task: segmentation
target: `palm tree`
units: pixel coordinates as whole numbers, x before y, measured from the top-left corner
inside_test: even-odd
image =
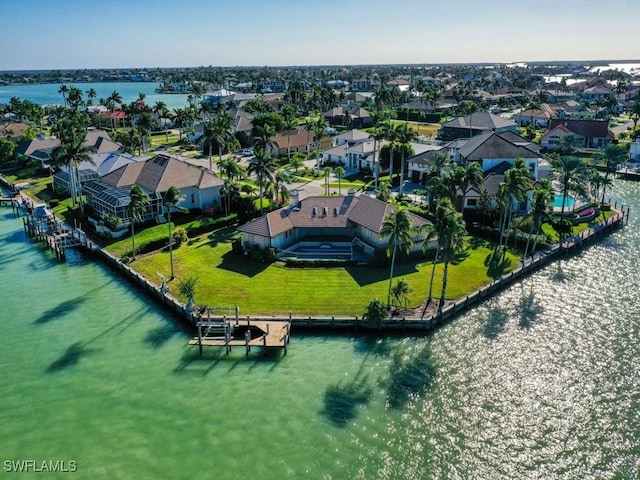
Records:
[[[254,151],[255,156],[251,161],[247,169],[248,175],[255,174],[259,185],[260,212],[263,213],[263,197],[266,186],[274,181],[274,175],[277,169],[277,165],[271,157],[269,152],[265,148],[255,146]]]
[[[268,186],[268,187],[274,195],[275,200],[281,205],[282,205],[289,200],[290,196],[289,192],[286,185],[292,181],[290,176],[286,171],[280,170],[275,173],[273,183]]]
[[[374,155],[374,188],[378,190],[379,175],[380,171],[380,146],[381,142],[385,137],[384,133],[381,127],[390,117],[390,113],[386,111],[381,111],[377,110],[371,113],[371,117],[373,121]]]
[[[86,91],[87,97],[87,104],[88,106],[92,106],[93,104],[93,100],[97,97],[97,93],[95,89],[94,88],[90,88],[90,89]]]
[[[633,129],[634,133],[637,127],[637,124],[640,118],[640,96],[638,96],[634,104],[631,109],[630,114],[634,124]]]
[[[137,128],[142,138],[143,146],[143,151],[147,153],[148,147],[148,136],[153,128],[155,123],[155,119],[153,117],[150,113],[145,111],[141,113],[138,119],[137,124]]]
[[[173,108],[174,122],[178,124],[179,132],[179,141],[182,141],[182,137],[183,131],[182,129],[189,120],[190,116],[185,108]]]
[[[393,187],[393,180],[394,158],[394,148],[397,137],[398,132],[393,123],[389,119],[386,122],[382,124],[381,129],[386,140],[389,141],[389,181]]]
[[[67,95],[69,92],[69,88],[67,85],[63,84],[59,87],[58,93],[62,94],[63,98],[63,104],[66,105],[67,103]]]
[[[324,172],[325,190],[325,195],[329,196],[330,192],[330,187],[329,189],[331,174],[333,172],[333,168],[329,166],[328,166],[324,168]]]
[[[448,266],[455,258],[456,251],[464,248],[466,242],[465,237],[467,233],[465,228],[465,224],[461,214],[457,213],[448,198],[443,198],[437,208],[444,210],[439,214],[435,214],[443,219],[440,232],[438,232],[438,241],[440,253],[443,263],[443,275],[441,295],[438,307],[438,313],[441,313],[446,299],[446,293],[448,277]]]
[[[178,204],[185,199],[185,195],[176,187],[172,185],[168,189],[165,194],[164,204],[167,210],[168,225],[169,231],[169,243],[170,265],[170,279],[174,279],[174,267],[172,249],[173,240],[172,236],[171,217],[171,209],[178,208]]]
[[[540,230],[542,223],[552,210],[552,204],[554,197],[554,193],[552,185],[550,181],[546,179],[542,179],[533,193],[532,208],[530,214],[532,223],[530,233],[528,237],[523,256],[523,260],[527,257],[529,250],[529,244],[532,236],[536,236],[531,251],[531,255],[535,254],[535,250],[537,243],[537,236]]]
[[[287,131],[287,159],[290,159],[290,137],[292,129],[297,125],[296,114],[295,110],[290,104],[285,104],[282,108],[281,112],[284,120],[284,124]]]
[[[456,187],[459,188],[462,193],[462,199],[461,210],[464,217],[464,208],[466,200],[466,196],[470,189],[474,188],[479,191],[483,185],[483,172],[480,163],[473,161],[474,162],[469,162],[466,168],[460,167],[454,167],[452,174]]]
[[[313,124],[312,129],[314,133],[316,146],[316,169],[319,170],[320,168],[320,141],[323,136],[326,136],[326,131],[327,125],[324,117],[319,117]]]
[[[395,300],[395,305],[397,306],[401,304],[407,305],[409,296],[413,291],[404,278],[397,281],[392,288],[392,295]]]
[[[135,241],[135,235],[134,226],[136,222],[141,222],[144,214],[150,203],[149,197],[145,191],[138,184],[133,184],[130,191],[130,201],[129,208],[131,216],[132,251],[132,257],[135,261],[136,256]]]
[[[588,176],[588,168],[579,158],[572,156],[562,156],[555,160],[552,165],[553,167],[553,175],[562,184],[562,194],[563,196],[560,217],[562,219],[564,215],[565,206],[570,186],[574,183],[579,184],[584,184]]]
[[[214,119],[206,123],[203,128],[203,134],[195,141],[198,143],[203,143],[203,149],[208,149],[209,165],[209,169],[213,171],[212,153],[214,144],[218,146],[219,160],[222,160],[222,153],[231,137],[230,131],[233,125],[231,117],[225,112]]]
[[[83,100],[82,97],[83,93],[78,87],[72,86],[69,90],[67,98],[69,105],[72,109],[77,111],[83,104]]]
[[[88,162],[93,165],[96,165],[90,154],[91,150],[84,142],[83,138],[73,136],[61,142],[61,145],[52,151],[52,156],[56,165],[63,165],[67,167],[69,176],[72,201],[74,208],[78,198],[81,213],[84,213],[82,195],[82,188],[80,181],[78,170],[78,166],[84,162]]]
[[[339,165],[334,169],[334,173],[338,179],[339,193],[340,196],[341,194],[341,180],[345,175],[346,173],[344,168],[340,165]]]
[[[231,188],[235,179],[239,179],[244,175],[244,171],[235,159],[232,158],[220,159],[217,164],[220,172],[225,178],[225,189],[227,200],[225,203],[225,214],[228,215],[230,210],[231,200]]]
[[[112,129],[115,129],[115,117],[114,119],[115,106],[116,102],[122,106],[123,101],[122,97],[119,92],[118,92],[114,90],[111,95],[107,98],[107,102],[109,105],[112,117]]]
[[[161,121],[163,127],[165,131],[165,142],[168,143],[168,133],[167,126],[165,121],[168,117],[169,109],[164,101],[157,101],[154,106],[152,110],[158,117]]]
[[[508,238],[508,227],[514,207],[520,202],[526,199],[527,191],[531,186],[531,181],[526,163],[524,159],[519,157],[515,161],[514,165],[505,172],[504,179],[499,188],[499,194],[500,202],[503,207],[503,213],[502,220],[500,224],[500,238],[499,242],[496,246],[496,253],[503,244],[503,237],[505,248],[503,255],[506,251],[506,246]]]
[[[397,208],[384,218],[380,232],[380,237],[389,236],[387,251],[392,254],[388,292],[387,305],[387,309],[390,306],[391,292],[393,276],[397,251],[399,249],[407,253],[414,242],[412,236],[415,232],[412,220],[409,211],[404,208]]]
[[[603,183],[602,196],[601,203],[604,203],[605,199],[606,187],[610,185],[609,180],[609,173],[616,170],[617,166],[625,162],[626,156],[627,154],[625,148],[616,144],[608,144],[603,151],[599,152],[598,157],[599,159],[604,161],[606,168]]]
[[[401,196],[403,188],[405,171],[405,162],[406,160],[405,155],[408,155],[409,149],[409,145],[413,140],[417,138],[417,132],[412,128],[406,122],[397,129],[396,137],[401,147],[401,167],[400,176],[399,193]]]
[[[572,155],[576,152],[578,147],[582,146],[583,142],[581,138],[577,135],[573,133],[568,133],[560,138],[556,146],[556,150],[560,153],[564,155]]]

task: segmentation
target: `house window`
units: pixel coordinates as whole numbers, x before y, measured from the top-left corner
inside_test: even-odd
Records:
[[[473,207],[477,206],[477,199],[468,199],[467,202],[467,206],[469,207]]]
[[[194,204],[195,202],[195,195],[193,194],[191,194],[191,203]]]

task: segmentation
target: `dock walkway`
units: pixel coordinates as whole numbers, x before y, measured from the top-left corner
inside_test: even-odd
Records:
[[[219,347],[224,347],[228,355],[233,347],[244,347],[248,356],[252,347],[275,348],[282,348],[287,354],[287,346],[290,340],[290,321],[284,320],[242,320],[236,319],[232,321],[221,321],[201,320],[196,322],[198,335],[189,341],[189,345],[198,346],[201,354],[204,346]]]

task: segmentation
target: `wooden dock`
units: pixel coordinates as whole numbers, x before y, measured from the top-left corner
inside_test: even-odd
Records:
[[[287,346],[290,340],[290,321],[282,320],[242,320],[236,319],[231,321],[201,320],[196,322],[198,335],[189,341],[189,345],[198,346],[201,356],[204,346],[219,347],[224,347],[227,355],[233,347],[244,347],[248,356],[252,347],[275,348],[282,348],[287,354]]]

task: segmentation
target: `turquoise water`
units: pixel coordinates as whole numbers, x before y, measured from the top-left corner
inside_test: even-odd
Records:
[[[561,194],[557,194],[554,198],[554,208],[562,208],[563,200],[563,195]],[[569,195],[568,194],[564,202],[565,204],[565,209],[571,209],[573,206],[575,202],[575,198]]]
[[[68,264],[59,264],[38,245],[30,245],[10,208],[0,208],[0,291],[2,309],[0,371],[0,449],[3,467],[6,460],[76,461],[76,478],[133,479],[187,478],[254,479],[569,479],[638,478],[640,469],[640,271],[635,267],[640,250],[640,226],[634,212],[640,212],[640,183],[618,181],[611,195],[631,208],[631,224],[577,255],[541,270],[433,334],[415,337],[314,334],[294,329],[288,355],[233,352],[228,356],[210,348],[201,359],[194,348],[186,345],[190,336],[170,314],[146,299],[134,287],[76,253],[70,253]]]
[[[99,99],[108,97],[114,90],[120,93],[126,104],[138,99],[140,91],[146,95],[145,100],[146,104],[153,106],[158,101],[164,101],[169,109],[185,107],[187,103],[187,94],[160,94],[154,91],[161,84],[152,82],[103,82],[101,83],[68,83],[68,87],[75,86],[82,90],[84,100],[87,100],[86,92],[93,87],[98,95],[94,100],[94,104],[98,104]],[[0,85],[0,104],[7,104],[13,96],[23,100],[27,99],[41,105],[52,104],[63,104],[63,97],[58,91],[61,84],[39,84],[37,85],[14,85],[8,86]]]

